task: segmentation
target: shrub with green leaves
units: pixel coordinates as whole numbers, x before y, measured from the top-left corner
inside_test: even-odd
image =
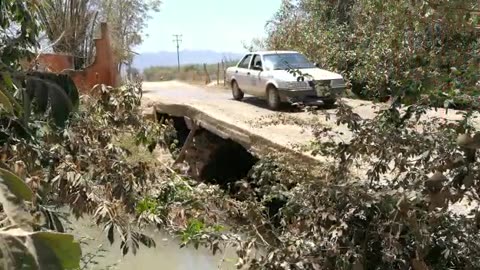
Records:
[[[480,22],[480,16],[473,11],[480,9],[478,1],[474,0],[445,1],[345,0],[335,1],[317,0],[303,0],[299,1],[284,1],[281,8],[269,25],[266,46],[271,49],[293,49],[301,51],[326,68],[342,71],[351,82],[353,92],[366,98],[382,98],[388,95],[403,95],[405,102],[411,103],[426,97],[435,97],[435,105],[463,107],[473,101],[469,97],[478,100],[480,92],[478,67],[480,63],[480,36],[475,28]]]

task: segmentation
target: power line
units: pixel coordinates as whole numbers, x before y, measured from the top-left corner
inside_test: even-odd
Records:
[[[174,39],[174,40],[172,41],[176,43],[177,53],[177,59],[178,71],[180,71],[180,63],[179,48],[180,44],[182,41],[181,37],[183,36],[179,34],[175,34],[173,35]]]

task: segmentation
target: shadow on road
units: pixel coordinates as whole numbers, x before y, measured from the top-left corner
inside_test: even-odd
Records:
[[[249,96],[244,98],[241,102],[242,102],[255,106],[268,110],[270,110],[265,100],[255,97]],[[288,103],[282,103],[282,104],[281,108],[277,111],[281,112],[296,113],[300,113],[305,112],[305,107],[299,106],[295,106]],[[311,108],[316,111],[320,110],[333,109],[337,108],[337,105],[333,105],[335,106],[327,107],[322,106]]]

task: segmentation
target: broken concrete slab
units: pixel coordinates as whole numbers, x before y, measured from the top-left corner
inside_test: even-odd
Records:
[[[200,127],[226,140],[229,139],[238,143],[250,152],[257,156],[261,157],[269,155],[273,153],[284,153],[293,160],[305,162],[309,164],[315,164],[320,163],[320,160],[306,153],[301,153],[289,147],[276,142],[268,138],[263,137],[248,130],[233,124],[228,123],[198,109],[193,106],[186,104],[173,104],[160,101],[155,101],[153,107],[156,112],[176,117],[183,117],[187,119],[186,123],[194,121],[193,122]],[[151,109],[146,109],[147,113]]]

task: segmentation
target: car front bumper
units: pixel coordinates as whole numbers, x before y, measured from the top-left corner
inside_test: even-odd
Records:
[[[322,101],[329,101],[334,100],[345,91],[345,87],[340,87],[338,88],[329,88],[329,90],[325,92],[326,94],[319,95],[315,89],[302,90],[290,89],[279,89],[279,94],[282,101],[285,102],[296,103],[301,102],[305,104],[307,103],[311,104],[316,103],[321,106],[324,102]]]

